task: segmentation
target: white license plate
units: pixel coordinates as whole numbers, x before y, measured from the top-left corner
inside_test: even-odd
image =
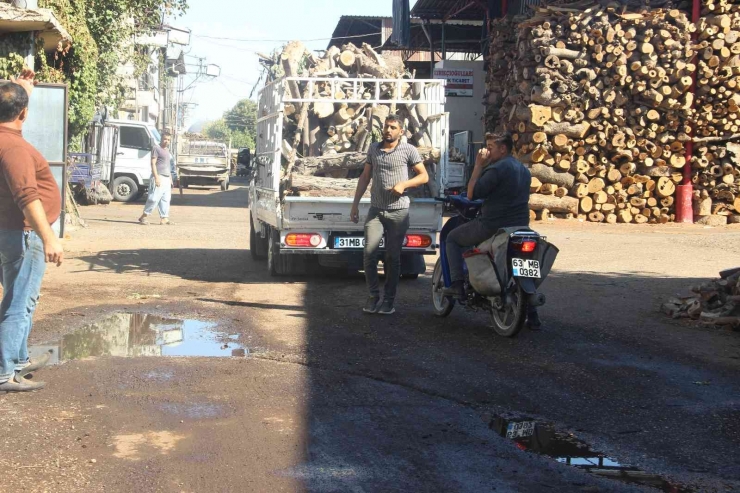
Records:
[[[533,260],[516,259],[512,259],[513,277],[541,278],[539,261]]]
[[[532,436],[534,434],[535,426],[535,422],[518,422],[514,423],[509,423],[507,427],[506,437],[510,439],[520,438]]]
[[[350,249],[355,248],[360,249],[364,248],[365,244],[365,237],[334,237],[334,248],[340,249],[344,249],[346,248]],[[380,243],[380,248],[384,248],[385,244],[385,239],[383,236]]]

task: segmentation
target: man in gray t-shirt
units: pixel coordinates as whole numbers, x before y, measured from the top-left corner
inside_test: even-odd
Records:
[[[142,215],[139,219],[140,224],[149,225],[148,217],[152,214],[155,207],[157,207],[160,215],[160,224],[167,225],[172,224],[169,219],[169,209],[170,205],[172,184],[171,171],[171,155],[169,150],[169,146],[171,141],[170,136],[165,134],[162,138],[161,142],[159,146],[155,145],[152,150],[151,167],[152,165],[152,175],[149,182],[148,198]]]
[[[401,252],[405,236],[409,226],[409,213],[410,199],[403,195],[406,189],[424,185],[428,180],[427,171],[416,148],[399,140],[404,132],[403,123],[398,117],[391,115],[386,119],[383,131],[383,142],[372,144],[368,152],[367,162],[359,179],[351,212],[351,221],[359,223],[359,203],[372,179],[371,206],[365,224],[364,270],[370,295],[363,311],[367,313],[393,314],[395,297],[400,275]],[[386,275],[385,291],[382,304],[380,302],[377,265],[379,258],[380,245],[385,233],[385,256],[384,267]],[[409,179],[409,168],[413,168],[416,177]]]

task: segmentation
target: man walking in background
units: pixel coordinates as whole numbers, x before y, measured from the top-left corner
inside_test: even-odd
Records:
[[[26,375],[45,366],[50,358],[48,353],[38,360],[30,361],[27,343],[47,261],[61,266],[63,259],[63,249],[57,234],[51,226],[59,219],[61,212],[61,195],[48,163],[40,153],[22,137],[22,126],[28,115],[28,102],[34,86],[34,72],[25,69],[18,79],[0,84],[0,169],[2,176],[0,184],[0,275],[3,291],[0,307],[0,392],[17,392],[41,389],[46,383],[25,379]]]
[[[390,315],[395,312],[394,304],[400,273],[401,253],[405,236],[409,226],[409,215],[410,199],[403,195],[407,189],[423,185],[428,182],[428,174],[417,149],[412,145],[399,142],[404,131],[402,120],[392,114],[385,121],[383,132],[383,141],[371,145],[363,172],[359,179],[350,216],[353,222],[359,223],[359,203],[372,179],[371,206],[365,224],[364,271],[370,295],[363,311],[371,314],[375,313]],[[384,267],[386,279],[382,304],[380,302],[379,280],[377,267],[379,251],[385,235],[385,256]],[[416,177],[409,179],[409,168],[413,168]]]
[[[169,148],[171,139],[169,135],[165,134],[162,138],[160,145],[155,145],[152,151],[152,174],[149,184],[148,198],[142,215],[139,219],[139,222],[144,225],[150,224],[148,218],[157,206],[160,216],[160,224],[165,225],[172,224],[169,219],[169,212],[171,197],[172,186],[171,167],[171,161],[172,157]]]

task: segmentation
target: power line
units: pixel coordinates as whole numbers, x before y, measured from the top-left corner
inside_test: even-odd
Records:
[[[321,38],[297,40],[293,39],[255,39],[241,38],[221,37],[209,36],[193,34],[193,36],[204,39],[227,40],[231,41],[244,42],[266,43],[271,42],[275,43],[280,42],[284,42],[299,41],[304,42],[325,41],[329,41],[337,39],[349,39],[366,37],[370,36],[381,35],[383,32],[375,32],[360,35],[332,37],[328,38]]]

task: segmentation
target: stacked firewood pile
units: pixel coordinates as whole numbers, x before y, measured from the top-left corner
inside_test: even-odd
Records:
[[[698,320],[708,325],[729,326],[740,330],[740,267],[720,272],[720,278],[692,288],[692,296],[672,298],[662,305],[662,312],[674,318],[687,318]]]
[[[682,11],[674,10],[656,10],[639,13],[625,13],[612,7],[593,6],[582,10],[572,6],[540,7],[534,17],[518,25],[516,56],[504,83],[506,94],[497,126],[511,131],[516,141],[516,155],[532,169],[532,191],[542,196],[532,206],[533,210],[559,213],[595,222],[662,223],[673,220],[674,195],[685,161],[684,142],[688,140],[688,121],[693,100],[690,91],[693,53],[690,35],[693,28]]]
[[[357,180],[366,162],[367,151],[372,143],[381,140],[384,121],[391,114],[396,114],[404,120],[407,130],[404,140],[418,148],[429,170],[433,171],[440,157],[439,149],[433,149],[427,126],[427,104],[413,104],[425,96],[423,84],[412,82],[400,57],[379,55],[367,43],[359,47],[351,43],[338,47],[330,47],[321,58],[309,51],[299,42],[290,42],[274,63],[281,65],[277,75],[289,77],[306,77],[318,79],[311,83],[292,81],[286,83],[286,92],[293,99],[319,99],[310,103],[286,103],[284,109],[282,152],[283,164],[282,189],[290,195],[349,197],[353,196]],[[401,84],[381,83],[378,88],[375,82],[350,81],[345,79],[405,79]],[[356,102],[375,99],[408,100],[406,105]],[[430,196],[434,187],[428,186],[414,192],[422,196]]]
[[[720,226],[729,223],[740,223],[740,144],[729,142],[725,144],[719,144],[696,145],[692,159],[694,190],[694,210],[695,222],[711,226]]]
[[[507,76],[511,70],[516,50],[517,36],[516,25],[527,19],[523,16],[507,17],[492,19],[489,26],[490,38],[487,68],[486,86],[487,92],[485,98],[486,107],[485,122],[486,130],[490,132],[495,131],[497,122],[501,119],[501,109],[507,94]]]
[[[698,39],[698,65],[696,94],[697,98],[696,133],[698,137],[727,137],[740,133],[740,5],[733,5],[724,0],[717,2],[710,0],[704,2],[702,17],[697,25]]]

